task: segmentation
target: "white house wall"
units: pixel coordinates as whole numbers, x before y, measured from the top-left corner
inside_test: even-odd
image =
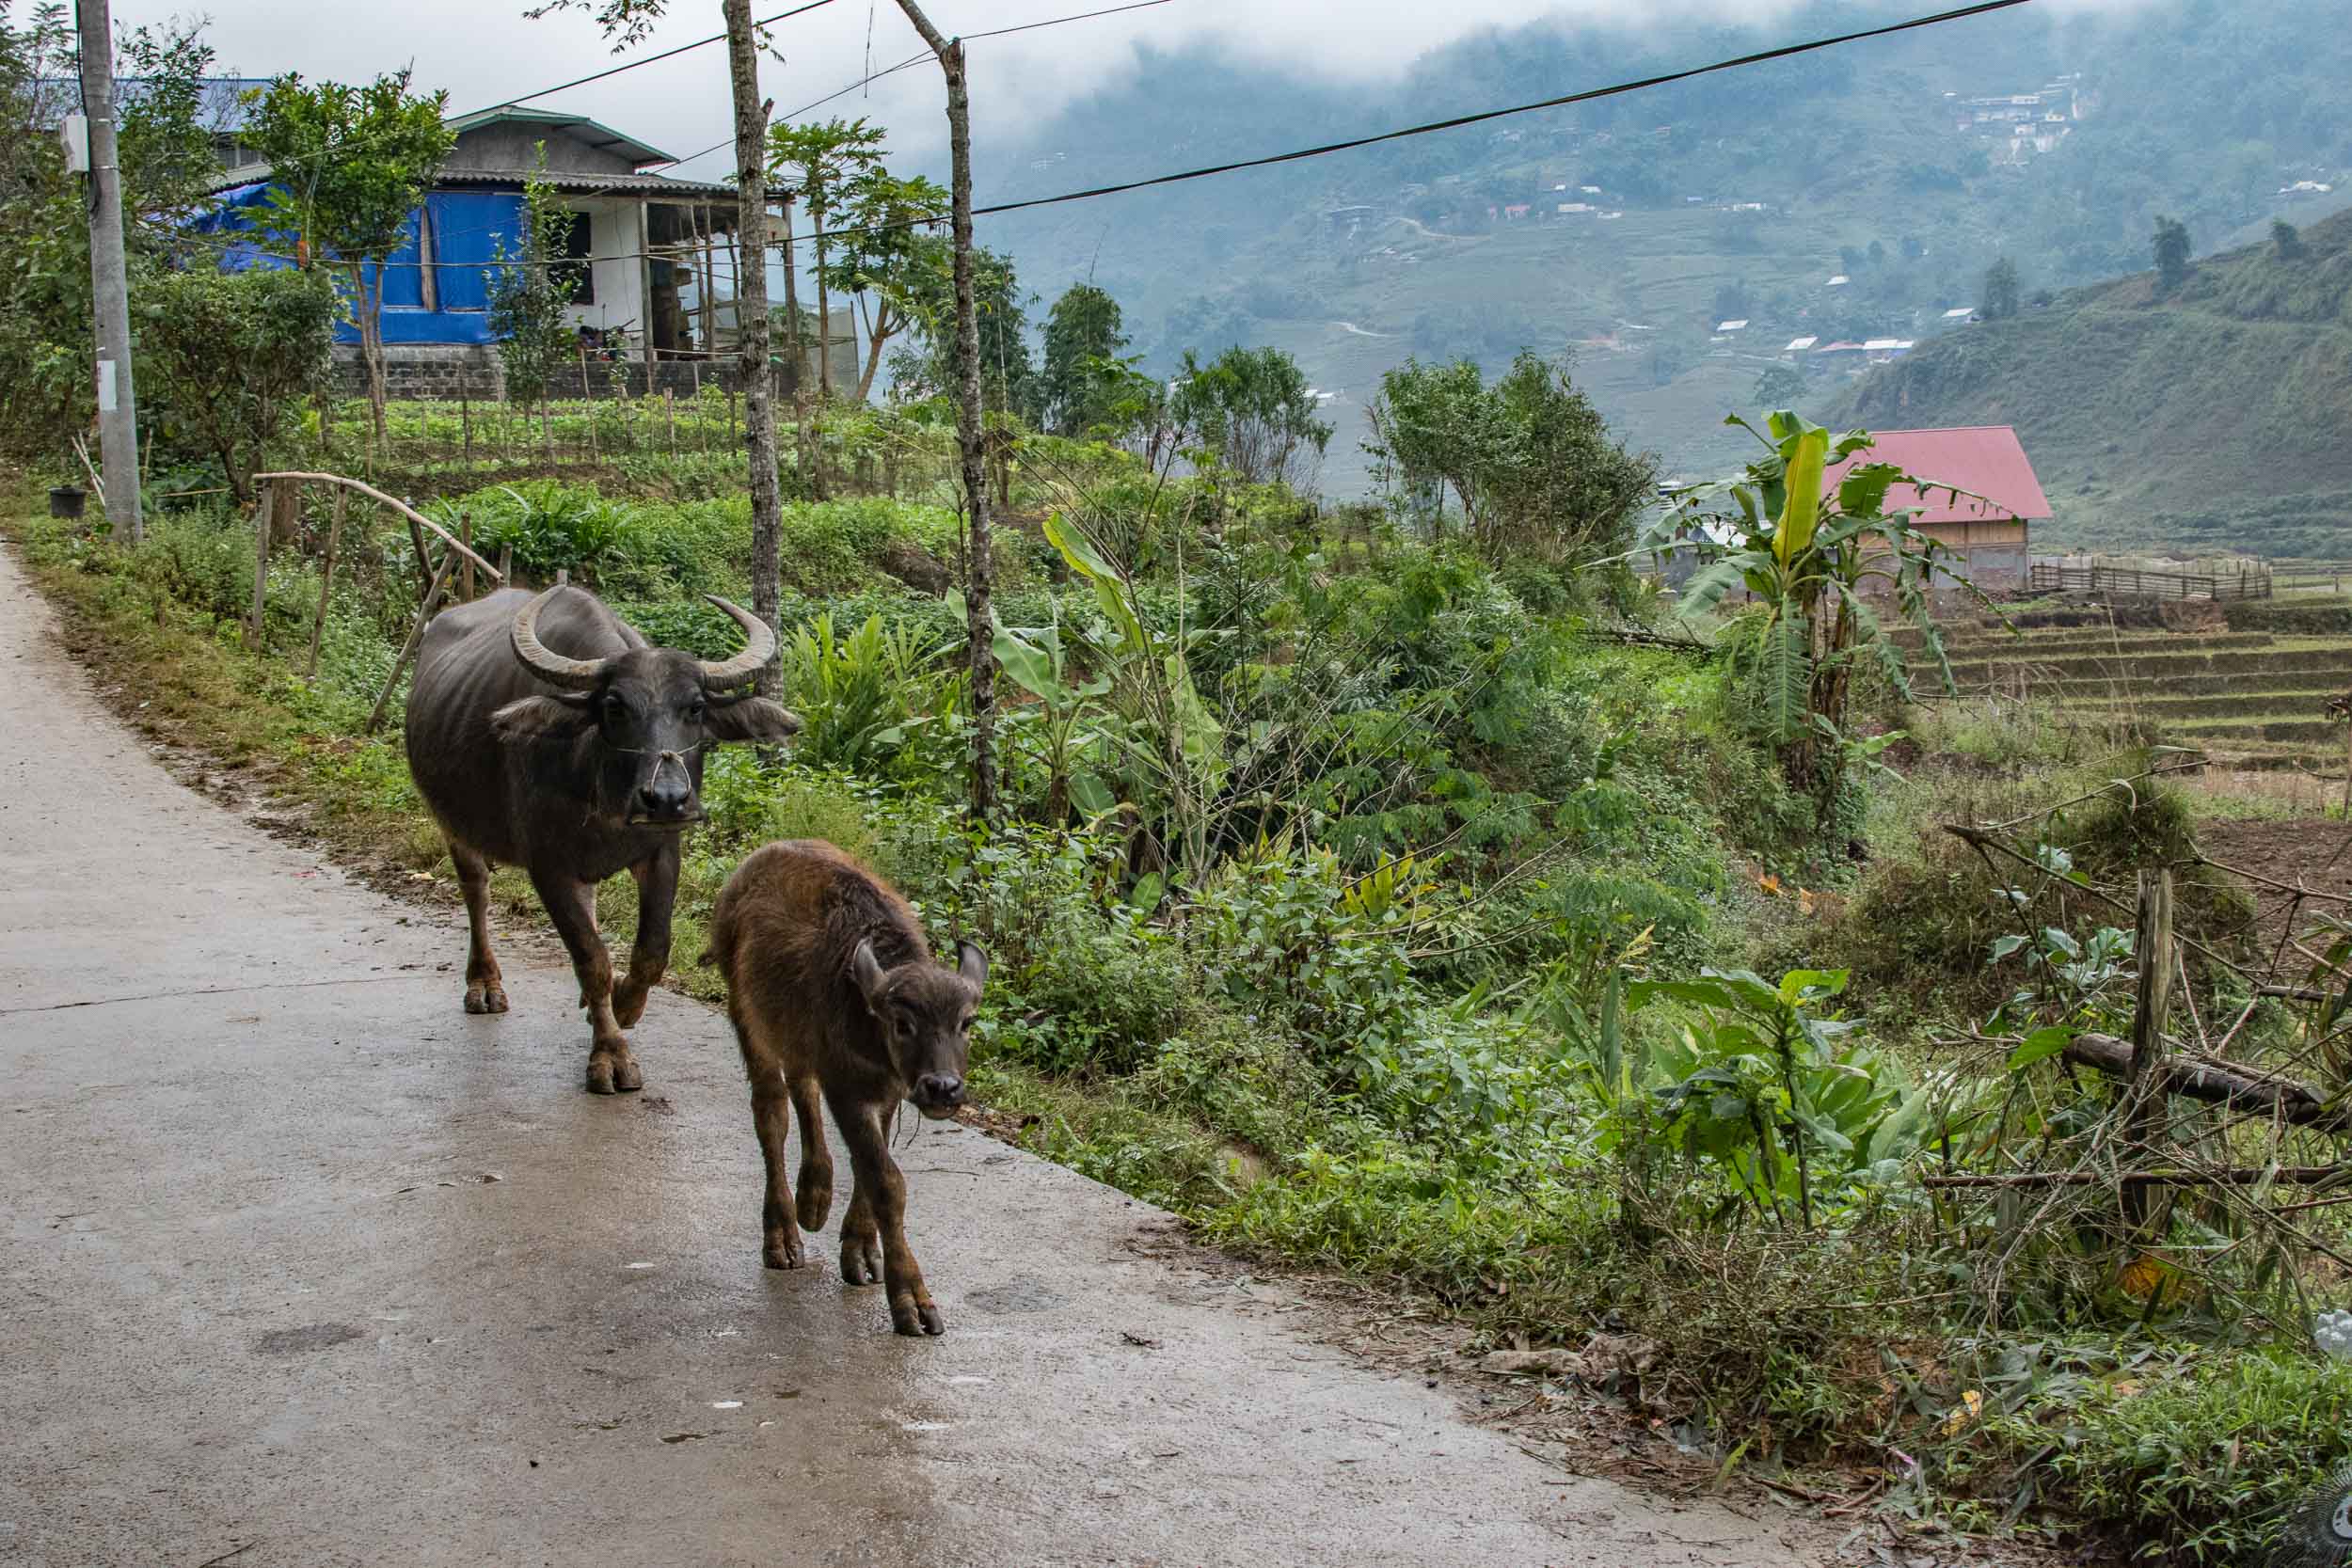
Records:
[[[640,202],[634,199],[583,198],[566,203],[574,210],[590,214],[590,253],[596,304],[569,308],[568,316],[575,324],[603,330],[626,328],[633,341],[645,327],[647,306],[644,292],[644,241]]]

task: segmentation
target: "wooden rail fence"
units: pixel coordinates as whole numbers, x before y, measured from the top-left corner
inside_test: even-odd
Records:
[[[2272,598],[2274,592],[2274,577],[2267,566],[2248,566],[2235,573],[2181,573],[2105,565],[2074,566],[2038,562],[2030,566],[2028,586],[2033,594],[2097,598],[2204,598],[2226,601]]]
[[[419,613],[366,722],[371,735],[379,727],[391,695],[421,641],[426,623],[445,599],[453,570],[461,566],[460,597],[472,598],[479,571],[493,589],[506,585],[509,574],[504,561],[495,565],[472,549],[470,518],[461,514],[459,534],[454,534],[407,503],[355,478],[321,472],[279,471],[254,475],[259,487],[255,508],[256,564],[248,635],[252,647],[262,646],[268,564],[274,524],[279,515],[298,516],[301,486],[314,483],[335,486],[332,518],[322,561],[320,594],[310,638],[305,679],[315,677],[323,629],[331,594],[331,583],[350,496],[358,493],[405,518],[418,560],[421,584]],[[429,535],[443,545],[437,564],[427,542]]]

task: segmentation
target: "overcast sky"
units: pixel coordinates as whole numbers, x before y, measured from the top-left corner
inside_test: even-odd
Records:
[[[1396,75],[1416,55],[1467,34],[1554,17],[1666,29],[1732,16],[1757,23],[1793,8],[1783,0],[1170,0],[1154,8],[972,43],[976,127],[980,135],[1010,138],[1072,98],[1134,70],[1138,46],[1209,44],[1243,56],[1348,81]],[[360,6],[316,0],[222,0],[208,27],[223,70],[259,78],[295,69],[308,76],[357,82],[407,62],[419,87],[447,88],[452,113],[465,112],[618,63],[585,13],[560,13],[533,23],[521,17],[524,0],[405,0],[395,6]],[[730,128],[724,48],[715,44],[532,103],[585,113],[680,156],[726,138]],[[863,76],[870,55],[874,70],[904,60],[919,44],[894,0],[834,0],[818,10],[777,24],[772,40],[783,59],[763,62],[762,84],[783,116]],[[821,114],[868,114],[891,127],[896,150],[928,153],[946,139],[937,71],[922,65],[834,102]],[[1117,0],[931,0],[928,13],[943,30],[975,32],[1095,9]],[[670,17],[640,53],[651,53],[718,31],[721,9],[714,0],[672,0]],[[118,25],[162,22],[188,11],[187,0],[115,0]],[[710,177],[725,164],[723,153],[683,171]],[[754,0],[762,17],[787,9],[795,0]]]

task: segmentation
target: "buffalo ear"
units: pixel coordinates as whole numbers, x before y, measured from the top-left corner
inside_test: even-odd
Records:
[[[494,736],[502,742],[517,742],[537,739],[565,739],[578,736],[594,723],[587,694],[534,695],[509,703],[493,712],[490,721]]]
[[[884,982],[884,972],[876,956],[870,940],[861,940],[853,954],[851,964],[852,977],[870,1007],[879,1004]]]
[[[775,702],[762,698],[747,698],[724,703],[712,703],[705,718],[705,733],[710,740],[718,742],[782,742],[802,729],[802,720]]]
[[[967,941],[959,941],[958,945],[958,974],[977,993],[983,986],[989,970],[989,960],[985,953],[977,945]]]

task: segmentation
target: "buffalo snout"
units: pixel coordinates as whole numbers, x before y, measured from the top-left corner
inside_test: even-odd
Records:
[[[637,789],[634,815],[639,820],[655,825],[687,825],[696,816],[694,792],[691,781],[680,774],[667,777],[657,775]]]
[[[921,1075],[914,1084],[910,1097],[919,1113],[930,1119],[946,1119],[964,1101],[964,1081],[960,1075],[933,1072]]]

